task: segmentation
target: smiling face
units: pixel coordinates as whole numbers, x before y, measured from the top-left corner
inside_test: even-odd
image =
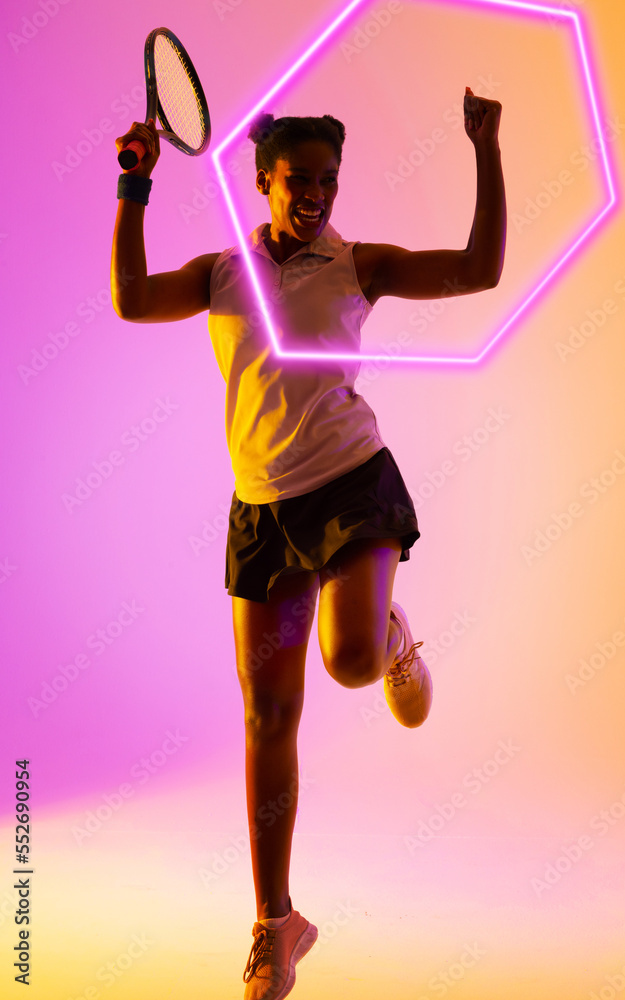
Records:
[[[339,165],[335,152],[328,143],[318,140],[308,140],[297,145],[287,159],[277,160],[274,170],[268,174],[265,170],[259,170],[257,176],[257,189],[268,197],[272,216],[271,229],[271,239],[286,249],[290,246],[296,247],[293,241],[310,242],[319,236],[330,217],[334,200],[338,191],[338,175]]]

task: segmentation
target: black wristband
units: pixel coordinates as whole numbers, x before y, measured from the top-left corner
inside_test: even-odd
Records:
[[[117,198],[120,199],[136,201],[144,205],[148,205],[148,200],[152,184],[152,179],[127,173],[120,175],[118,179]]]

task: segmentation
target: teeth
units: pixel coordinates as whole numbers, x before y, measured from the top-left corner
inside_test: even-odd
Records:
[[[299,214],[303,215],[308,218],[317,218],[321,213],[320,209],[313,211],[307,210],[300,208],[297,210]]]

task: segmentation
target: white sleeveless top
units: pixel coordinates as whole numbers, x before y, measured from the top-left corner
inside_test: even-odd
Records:
[[[239,246],[223,251],[212,268],[208,325],[217,363],[226,383],[225,419],[227,442],[234,474],[236,496],[245,503],[260,504],[302,495],[359,466],[384,447],[372,409],[353,387],[362,362],[352,359],[291,358],[275,355]],[[352,250],[356,242],[347,242],[327,223],[321,235],[278,266],[262,240],[271,230],[268,223],[259,226],[248,236],[247,245],[255,254],[253,264],[282,350],[359,353],[361,326],[373,309],[359,287]]]

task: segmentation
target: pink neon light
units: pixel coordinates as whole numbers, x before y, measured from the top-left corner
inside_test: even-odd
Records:
[[[580,13],[517,0],[445,0],[465,6],[488,6],[517,10],[528,15],[550,16],[568,20],[574,27],[578,51],[581,60],[587,96],[601,151],[601,161],[610,199],[569,248],[557,261],[534,289],[513,312],[479,354],[473,357],[397,356],[386,353],[378,354],[281,351],[246,242],[246,236],[242,229],[220,161],[221,153],[247,125],[309,60],[359,6],[365,0],[352,0],[308,48],[293,65],[260,99],[242,120],[219,145],[212,154],[214,164],[234,226],[250,277],[274,350],[279,356],[315,359],[348,359],[435,363],[474,364],[480,362],[545,288],[614,207],[617,200],[607,151],[601,128],[596,98]]]

